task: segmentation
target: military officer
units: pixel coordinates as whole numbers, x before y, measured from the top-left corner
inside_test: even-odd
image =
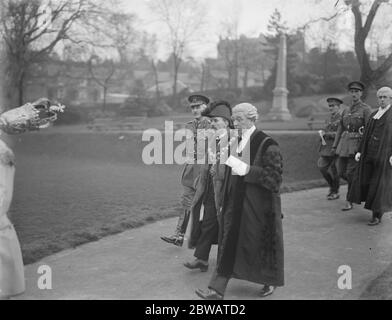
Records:
[[[336,156],[334,152],[332,152],[332,146],[335,139],[342,112],[341,107],[343,103],[341,99],[334,97],[329,97],[327,101],[331,115],[329,120],[326,125],[325,129],[320,131],[321,142],[319,152],[320,157],[318,161],[318,167],[321,173],[327,182],[329,186],[329,193],[327,196],[327,200],[334,200],[339,198],[339,182],[340,178],[336,166]]]
[[[191,205],[196,191],[195,188],[195,181],[199,174],[200,173],[201,165],[199,160],[204,156],[203,151],[197,150],[198,142],[198,130],[210,128],[210,122],[209,118],[202,116],[203,110],[204,112],[210,102],[208,97],[198,94],[188,96],[188,100],[194,119],[186,124],[185,127],[192,135],[194,146],[192,154],[187,154],[188,162],[184,167],[181,178],[181,183],[183,187],[183,192],[181,199],[182,212],[180,213],[177,225],[174,234],[168,237],[164,236],[160,238],[166,242],[179,246],[183,245],[184,238],[189,220]]]
[[[371,108],[361,100],[362,95],[365,88],[364,84],[359,81],[352,81],[347,87],[352,99],[352,104],[347,109],[343,110],[332,149],[338,156],[337,167],[340,177],[344,179],[348,182],[348,190],[350,190],[353,176],[357,166],[357,162],[355,160],[355,154],[358,152],[361,139],[362,138],[364,129],[370,117],[371,112]],[[351,210],[353,207],[352,203],[346,197],[346,206],[341,210],[346,211]]]

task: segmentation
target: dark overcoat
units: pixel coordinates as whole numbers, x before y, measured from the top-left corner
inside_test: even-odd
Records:
[[[244,177],[232,175],[229,166],[226,170],[222,211],[219,220],[220,227],[219,234],[219,242],[217,266],[217,273],[228,278],[232,277],[257,283],[278,286],[284,286],[284,263],[283,240],[281,202],[279,189],[282,182],[282,159],[278,144],[263,132],[256,130],[250,138],[250,154],[250,172]]]
[[[205,193],[208,187],[208,180],[210,165],[206,164],[201,167],[200,174],[196,182],[196,190],[195,195],[192,202],[191,209],[191,226],[190,237],[188,243],[188,247],[192,249],[196,247],[198,241],[201,234],[201,227],[202,221],[200,221],[200,210],[204,199]],[[214,197],[215,207],[217,211],[217,215],[219,218],[220,209],[222,201],[223,190],[223,186],[225,175],[225,165],[219,164],[221,165],[214,165],[214,174],[212,178],[212,182],[214,191]],[[216,241],[214,244],[218,244],[218,236],[217,234]]]
[[[376,188],[375,195],[375,199],[372,199],[371,204],[365,203],[365,208],[370,210],[384,213],[387,212],[392,211],[392,167],[389,160],[392,155],[392,107],[384,115],[386,119],[382,136],[380,142],[380,147],[375,159],[378,159],[378,165],[375,170],[374,173],[378,182],[374,187]],[[378,111],[371,113],[371,117],[365,129],[364,135],[360,147],[361,159],[355,175],[353,179],[352,186],[348,194],[348,201],[359,204],[367,200],[367,190],[364,171],[364,162],[367,152],[367,142],[370,138],[371,134],[370,129],[372,127],[373,117]]]

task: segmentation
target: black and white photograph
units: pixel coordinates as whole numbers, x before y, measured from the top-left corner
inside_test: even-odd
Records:
[[[194,315],[247,315],[246,301],[299,300],[392,300],[392,45],[392,0],[0,0],[0,299],[4,305],[13,300],[107,300],[144,301],[141,315],[173,318]]]

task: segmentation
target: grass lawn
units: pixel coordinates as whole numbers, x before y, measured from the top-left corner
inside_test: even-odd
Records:
[[[177,201],[181,189],[177,182],[179,173],[174,168],[142,167],[124,164],[98,163],[69,159],[32,156],[19,156],[17,164],[14,198],[11,211],[11,215],[21,242],[25,263],[30,263],[48,254],[67,248],[98,239],[105,235],[115,233],[166,217],[178,214]]]
[[[87,242],[97,240],[106,235],[116,233],[167,217],[176,216],[180,210],[178,202],[182,190],[179,183],[181,166],[175,165],[165,165],[147,166],[142,163],[140,156],[143,145],[137,135],[127,135],[119,141],[117,134],[48,134],[34,133],[18,137],[12,144],[16,154],[16,172],[14,198],[11,208],[11,215],[20,239],[25,263],[31,263],[49,254]],[[320,175],[316,167],[318,138],[310,133],[301,135],[277,135],[276,138],[281,146],[285,162],[283,191],[291,191],[320,186]]]

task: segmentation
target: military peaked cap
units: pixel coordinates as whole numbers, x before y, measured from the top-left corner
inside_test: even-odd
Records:
[[[198,106],[204,104],[208,105],[210,101],[208,97],[199,94],[195,94],[188,97],[188,101],[190,105],[190,107]]]
[[[349,83],[347,89],[348,87],[348,90],[354,89],[362,91],[364,91],[365,87],[365,86],[362,82],[358,81],[354,81]]]

